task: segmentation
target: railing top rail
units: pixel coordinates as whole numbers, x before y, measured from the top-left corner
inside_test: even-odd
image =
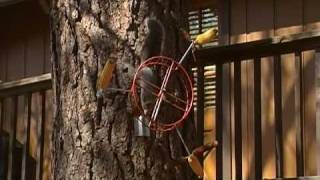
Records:
[[[295,177],[283,178],[266,178],[263,180],[318,180],[320,177],[320,176],[303,176],[299,177]]]
[[[308,32],[291,35],[283,36],[277,36],[270,38],[250,42],[228,45],[217,46],[203,49],[196,51],[196,56],[198,60],[194,65],[210,65],[219,63],[223,63],[233,61],[238,61],[263,57],[271,56],[275,55],[280,54],[290,53],[319,48],[320,46],[320,32],[318,31],[316,32]]]
[[[21,95],[27,93],[44,90],[49,89],[52,87],[51,80],[51,73],[41,75],[27,78],[26,78],[8,82],[0,83],[0,98],[3,98],[16,95]]]

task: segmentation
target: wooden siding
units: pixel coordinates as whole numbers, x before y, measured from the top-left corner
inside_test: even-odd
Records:
[[[27,2],[0,8],[0,81],[11,81],[27,77],[35,76],[50,72],[51,67],[50,62],[49,41],[49,23],[48,16],[43,13],[39,5],[36,2],[28,1]],[[50,145],[51,119],[52,110],[51,99],[51,90],[46,91],[45,107],[40,106],[44,95],[40,94],[39,92],[33,93],[31,98],[30,137],[29,152],[32,157],[39,162],[37,148],[39,145],[38,128],[42,118],[42,108],[46,108],[45,125],[46,129],[44,137],[45,141],[44,147],[44,162],[42,166],[43,170],[43,179],[49,179],[50,175]],[[26,96],[22,94],[17,98],[17,117],[16,138],[21,143],[25,142],[24,136],[25,128],[25,116],[24,118]],[[4,106],[3,130],[10,133],[10,125],[9,120],[12,104],[9,99],[5,99]],[[37,172],[28,172],[34,174]]]
[[[3,81],[7,81],[16,80],[20,78],[33,76],[42,74],[50,71],[49,48],[49,26],[48,17],[41,12],[39,5],[29,2],[7,7],[0,8],[0,48],[1,46],[0,55],[0,60],[1,68],[0,79]]]

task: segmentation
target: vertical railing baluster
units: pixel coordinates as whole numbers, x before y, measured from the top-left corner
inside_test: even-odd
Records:
[[[24,130],[23,141],[22,164],[21,175],[21,179],[24,180],[28,179],[28,168],[29,170],[28,163],[29,150],[30,140],[30,129],[31,111],[31,103],[32,95],[33,94],[29,93],[25,95],[24,106]]]
[[[255,159],[255,169],[254,167],[255,173],[255,179],[262,179],[262,143],[261,122],[261,59],[259,58],[255,58],[254,61],[254,122],[255,136],[254,141],[255,141],[254,145]]]
[[[223,103],[222,102],[222,88],[223,82],[222,82],[223,64],[220,63],[216,65],[216,138],[219,144],[216,151],[216,179],[222,179],[223,171],[223,152],[222,145],[223,141],[222,130],[223,126],[222,125],[222,117],[223,119],[222,107]]]
[[[197,69],[197,119],[197,137],[198,143],[197,141],[197,146],[199,146],[203,145],[203,141],[204,125],[204,67],[202,66],[198,66]]]
[[[233,80],[231,78],[232,71],[234,67],[234,64],[230,63],[225,63],[222,68],[222,121],[222,126],[221,124],[222,130],[221,130],[223,142],[219,145],[222,146],[223,151],[222,154],[222,163],[223,161],[222,168],[222,179],[231,179],[231,173],[230,173],[232,169],[231,167],[231,163],[232,161],[230,156],[232,152],[230,143],[232,138],[231,133],[231,121],[232,117],[231,108],[231,101],[232,99],[231,94],[235,93],[234,92],[231,88],[232,88],[232,84]]]
[[[236,61],[234,65],[235,66],[234,71],[235,76],[234,87],[234,101],[235,105],[234,109],[235,117],[235,156],[236,173],[236,177],[240,179],[242,178],[242,119],[242,115],[241,110],[242,112],[241,105],[242,105],[241,96],[242,92],[241,87],[241,63],[240,61]]]
[[[304,174],[304,155],[303,148],[304,150],[303,143],[303,129],[304,129],[303,125],[304,119],[302,114],[304,105],[303,96],[303,71],[301,52],[296,52],[295,55],[295,71],[296,69],[295,75],[296,73],[295,82],[295,116],[296,136],[296,157],[297,163],[296,161],[297,167],[297,175],[299,176],[303,176]]]
[[[4,101],[1,97],[0,100],[0,134],[2,132],[3,128],[4,114]]]
[[[320,173],[320,83],[317,82],[320,82],[320,45],[319,48],[315,49],[316,52],[315,57],[315,71],[316,89],[316,127],[316,135],[317,149],[316,153],[317,153],[316,157],[317,161],[317,171],[319,175]]]
[[[275,57],[274,55],[274,79],[275,77],[274,84],[274,92],[275,96],[274,100],[275,106],[275,135],[276,155],[276,177],[279,178],[283,177],[283,151],[282,130],[282,90],[281,65],[281,57],[280,55],[276,55]]]
[[[6,138],[3,127],[4,119],[4,105],[5,101],[4,98],[0,98],[0,112],[1,110],[0,119],[0,167],[2,170],[2,174],[0,174],[0,179],[3,178],[3,180],[6,176],[7,170],[7,160],[8,150],[7,148],[8,146],[5,141],[5,136]]]
[[[37,129],[38,142],[37,151],[37,157],[36,176],[36,180],[40,180],[42,179],[43,169],[43,164],[44,138],[45,121],[46,105],[46,96],[45,91],[43,91],[40,93],[41,99],[41,117],[38,122]]]
[[[6,179],[11,180],[15,180],[15,174],[14,170],[15,162],[14,164],[15,156],[16,139],[16,135],[17,117],[17,108],[18,98],[17,96],[13,96],[11,99],[11,109],[12,107],[10,114],[10,134],[9,145],[8,164],[8,175],[7,173],[8,178]]]
[[[231,118],[231,78],[231,66],[230,62],[225,64],[217,64],[216,77],[217,86],[216,103],[217,101],[216,108],[216,138],[219,144],[217,148],[216,161],[216,173],[217,179],[227,179],[231,177],[230,175],[231,171],[230,146],[227,144],[230,143],[230,132],[228,128],[230,128]]]

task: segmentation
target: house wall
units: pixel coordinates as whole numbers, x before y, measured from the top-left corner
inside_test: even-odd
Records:
[[[0,40],[0,62],[1,68],[0,79],[3,81],[8,81],[15,80],[20,78],[33,76],[42,74],[50,71],[49,32],[48,16],[43,13],[35,3],[28,2],[12,6],[0,8]]]
[[[0,81],[9,81],[16,80],[21,78],[34,76],[43,74],[51,71],[50,60],[49,41],[49,25],[48,16],[43,13],[37,3],[32,1],[27,1],[27,2],[0,8]],[[41,117],[41,97],[40,93],[33,93],[32,96],[30,142],[30,155],[35,159],[37,159],[37,154],[38,138],[37,131],[38,123]],[[49,179],[50,171],[50,135],[52,126],[51,125],[52,104],[51,97],[52,93],[51,90],[46,92],[46,123],[44,152],[43,175],[43,179]],[[23,125],[24,121],[23,117],[25,100],[23,96],[19,96],[18,99],[17,139],[21,144],[23,141],[24,126]],[[4,99],[4,116],[2,129],[8,133],[10,128],[9,116],[11,111],[10,107],[11,103],[9,99]]]
[[[281,108],[280,115],[282,119],[283,163],[283,173],[284,177],[297,177],[296,148],[296,125],[294,120],[297,114],[297,106],[303,106],[304,129],[304,172],[306,176],[320,175],[319,169],[319,165],[320,154],[318,149],[317,130],[319,134],[319,111],[316,109],[319,102],[316,97],[319,88],[316,83],[316,77],[319,77],[316,64],[320,60],[318,51],[313,50],[302,53],[302,73],[303,89],[301,90],[303,102],[300,102],[296,95],[297,91],[296,87],[299,86],[296,76],[299,71],[296,65],[296,57],[293,53],[280,56],[281,62],[281,72],[280,79],[274,75],[274,57],[261,58],[261,91],[262,161],[262,174],[263,178],[276,178],[276,143],[275,139],[276,127],[276,107]],[[220,16],[229,17],[230,23],[224,23],[221,34],[227,34],[229,38],[226,43],[232,44],[252,41],[274,36],[279,36],[312,31],[320,31],[320,1],[316,0],[279,0],[275,1],[269,0],[234,0],[226,1],[222,0],[219,7],[220,12]],[[254,144],[255,140],[254,127],[254,82],[253,78],[254,68],[253,59],[241,62],[241,98],[242,160],[242,175],[243,179],[255,179],[255,159]],[[229,158],[227,164],[232,173],[228,172],[231,179],[235,179],[236,175],[235,170],[235,148],[230,150]],[[281,80],[281,105],[275,99],[274,84]],[[225,75],[229,77],[231,82],[235,81],[234,72],[234,63],[226,64],[230,70]],[[227,119],[226,124],[235,124],[235,119],[234,110],[231,106],[230,111],[231,117]],[[235,133],[233,129],[231,134],[227,136],[227,143],[234,143]],[[229,8],[221,9],[227,2]],[[231,98],[230,105],[235,105]],[[231,90],[232,95],[235,90]]]

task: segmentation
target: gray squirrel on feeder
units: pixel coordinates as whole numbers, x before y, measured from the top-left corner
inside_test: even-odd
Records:
[[[163,24],[158,20],[154,18],[148,18],[145,20],[145,24],[147,32],[146,39],[143,45],[143,47],[141,53],[141,59],[145,60],[150,58],[150,57],[162,55],[162,54],[164,50],[164,39],[165,41],[164,29]],[[148,114],[151,108],[151,112],[154,104],[157,97],[153,95],[152,92],[156,92],[156,89],[152,87],[145,82],[141,80],[141,92],[140,97],[143,109],[145,110],[147,114]],[[159,78],[154,70],[149,67],[144,67],[146,68],[143,68],[140,76],[147,81],[155,85],[159,85]]]
[[[144,61],[149,58],[155,56],[161,55],[163,51],[164,47],[165,33],[163,25],[160,21],[155,18],[146,18],[145,22],[146,34],[146,38],[143,45],[140,55],[141,59]],[[140,99],[143,110],[145,115],[151,115],[156,100],[156,96],[151,93],[156,93],[156,89],[150,86],[146,81],[153,84],[158,86],[160,82],[159,83],[159,78],[154,70],[149,67],[144,67],[138,76],[145,81],[140,80],[141,90],[140,95]],[[135,121],[134,126],[136,136],[150,136],[150,129],[142,122],[147,122],[141,114]]]
[[[163,25],[160,21],[155,18],[146,18],[145,22],[146,34],[146,38],[142,47],[140,54],[140,58],[143,61],[151,57],[161,55],[163,51],[164,45],[164,29]],[[101,99],[103,94],[102,91],[107,90],[130,92],[130,90],[125,90],[114,88],[108,87],[111,82],[112,76],[114,70],[116,65],[114,57],[109,57],[109,58],[104,66],[103,70],[99,73],[97,83],[97,97]],[[155,88],[151,87],[141,80],[140,82],[141,89],[140,94],[140,101],[145,114],[149,114],[153,110],[153,106],[156,99],[156,95],[155,97],[151,92],[155,92]],[[156,72],[151,68],[145,66],[140,73],[140,78],[145,80],[157,86],[159,85],[159,78]],[[141,115],[135,118],[134,125],[135,132],[133,133],[137,136],[150,136],[150,129],[141,122],[145,121],[143,116]]]

